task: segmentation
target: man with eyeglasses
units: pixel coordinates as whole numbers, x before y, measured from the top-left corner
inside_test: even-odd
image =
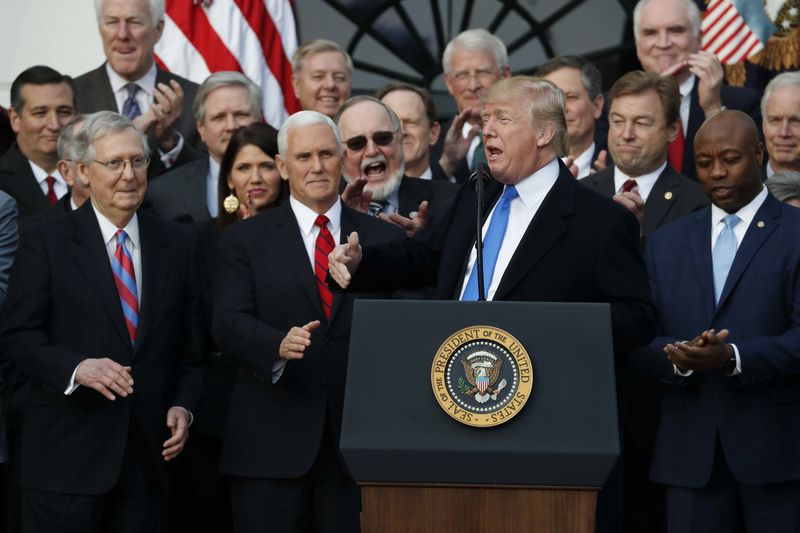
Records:
[[[0,160],[0,188],[16,200],[20,219],[47,210],[68,192],[68,186],[58,169],[57,140],[62,127],[70,121],[76,111],[75,92],[72,79],[47,66],[34,66],[23,71],[13,82],[11,88],[11,106],[10,115],[12,127],[16,133],[16,141]]]
[[[0,332],[0,349],[33,384],[21,434],[22,532],[155,532],[164,531],[168,474],[165,465],[182,451],[202,384],[200,349],[199,297],[195,285],[192,231],[139,211],[147,184],[148,150],[145,137],[128,118],[105,110],[88,116],[75,139],[79,181],[89,186],[90,200],[74,212],[42,222],[29,230],[16,257]]]
[[[154,156],[147,173],[151,179],[170,169],[195,159],[198,155],[194,148],[200,142],[191,110],[198,85],[186,79],[158,68],[155,62],[154,49],[164,30],[165,0],[95,0],[96,15],[106,61],[103,65],[76,78],[77,95],[82,112],[90,113],[102,110],[116,111],[134,121],[140,129],[148,135],[148,143]]]
[[[360,209],[401,226],[411,235],[423,227],[427,220],[433,220],[446,210],[458,190],[454,185],[444,180],[429,181],[404,176],[404,158],[401,123],[396,114],[383,102],[373,97],[361,95],[351,98],[341,106],[334,119],[342,136],[344,147],[344,178],[349,184],[343,195],[348,206],[358,206],[353,197],[362,192]]]
[[[480,134],[481,127],[480,114],[482,99],[490,87],[497,81],[511,76],[506,47],[501,40],[484,29],[474,29],[462,32],[447,44],[443,56],[444,80],[448,90],[455,100],[458,113],[453,119],[444,124],[442,129],[445,133],[431,149],[431,160],[441,166],[442,171],[456,183],[464,183],[478,162],[486,162]]]

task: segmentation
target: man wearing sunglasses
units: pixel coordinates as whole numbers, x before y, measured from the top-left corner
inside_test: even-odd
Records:
[[[400,119],[387,105],[374,97],[361,95],[351,98],[340,108],[335,117],[344,144],[344,178],[350,185],[343,194],[346,203],[351,206],[357,203],[350,200],[361,191],[361,209],[399,225],[410,234],[415,233],[425,225],[426,220],[435,218],[446,210],[457,190],[454,185],[443,180],[431,181],[404,176],[404,155],[402,143],[402,129]]]

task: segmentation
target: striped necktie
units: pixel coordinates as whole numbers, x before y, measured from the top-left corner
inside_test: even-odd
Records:
[[[126,99],[123,104],[122,112],[121,114],[132,120],[141,115],[141,110],[135,98],[139,88],[138,84],[130,83],[125,86],[128,94]]]
[[[326,318],[330,318],[331,311],[333,300],[332,294],[326,282],[328,270],[328,255],[333,251],[335,244],[332,235],[327,227],[329,220],[325,215],[319,215],[315,221],[320,230],[316,240],[314,268],[317,281],[317,285],[324,313]]]
[[[126,231],[118,230],[115,236],[117,243],[112,264],[114,279],[119,295],[123,313],[132,345],[134,345],[136,338],[139,312],[138,293],[132,257],[125,244],[127,237]]]

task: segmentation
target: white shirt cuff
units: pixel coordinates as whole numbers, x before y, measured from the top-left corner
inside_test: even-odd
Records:
[[[64,392],[64,395],[70,395],[81,385],[75,382],[76,378],[77,371],[79,367],[82,362],[75,367],[75,369],[72,374],[68,385]]]
[[[684,377],[688,377],[692,375],[694,371],[690,369],[685,371],[681,370],[675,365],[673,363],[674,373],[677,376]]]
[[[281,377],[288,361],[284,359],[280,359],[275,361],[272,368],[272,374],[271,381],[273,385],[277,383]]]
[[[738,349],[735,344],[729,344],[733,349],[736,361],[736,365],[733,371],[727,374],[728,376],[733,377],[738,376],[742,374],[740,354],[739,355]]]

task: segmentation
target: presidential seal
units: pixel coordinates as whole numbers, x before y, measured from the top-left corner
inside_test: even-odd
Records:
[[[437,402],[448,415],[463,424],[478,427],[496,426],[508,421],[522,409],[530,397],[533,381],[533,371],[530,357],[520,342],[506,331],[490,326],[472,326],[458,331],[445,340],[436,352],[431,371],[431,383]]]

